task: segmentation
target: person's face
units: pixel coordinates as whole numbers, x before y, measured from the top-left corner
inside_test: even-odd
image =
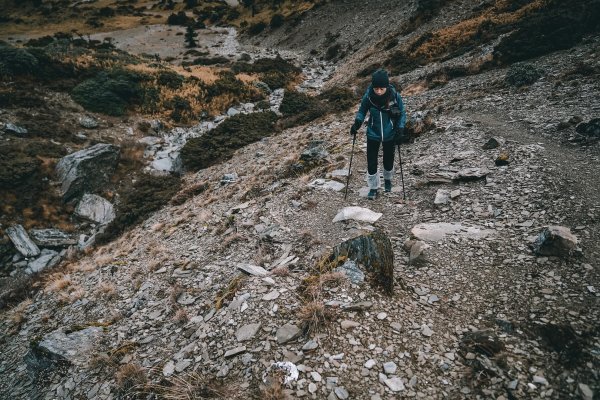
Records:
[[[373,89],[376,95],[380,96],[386,93],[387,88],[383,87],[384,88],[379,88],[375,87]]]

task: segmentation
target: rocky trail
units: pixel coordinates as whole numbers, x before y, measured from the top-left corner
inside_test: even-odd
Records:
[[[416,84],[424,70],[397,77],[412,120],[425,124],[423,133],[401,147],[406,195],[404,199],[397,167],[392,193],[383,193],[374,201],[366,200],[366,147],[361,136],[355,146],[347,200],[344,195],[351,149],[349,130],[355,110],[328,115],[238,149],[232,159],[184,176],[178,198],[111,243],[87,250],[46,273],[34,298],[6,311],[0,323],[0,398],[62,399],[175,398],[440,399],[593,399],[600,391],[599,269],[600,249],[600,157],[598,143],[574,131],[577,123],[597,119],[599,84],[593,73],[574,82],[566,78],[581,62],[600,66],[597,35],[576,47],[532,60],[545,77],[521,89],[504,85],[507,69],[496,68],[425,89]],[[161,143],[147,143],[147,154],[163,171],[176,167],[179,148],[187,138],[202,135],[224,119],[225,115],[196,126],[162,132]],[[314,93],[344,81],[347,65],[340,70],[334,63],[306,60],[302,90]],[[351,261],[338,256],[345,246],[366,253],[375,248],[376,258]],[[552,225],[564,241],[540,240]],[[254,111],[248,103],[229,109],[228,116]],[[360,206],[360,215],[344,219],[343,209]],[[278,98],[270,98],[270,106],[277,110]]]

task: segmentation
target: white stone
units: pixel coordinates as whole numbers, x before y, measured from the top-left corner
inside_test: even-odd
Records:
[[[355,206],[349,206],[351,207],[346,207],[339,211],[337,215],[334,217],[333,222],[345,221],[350,219],[357,221],[372,223],[376,222],[384,214],[374,212],[366,208],[359,207]]]
[[[370,369],[374,367],[377,363],[375,360],[371,359],[369,359],[369,360],[365,362],[364,367],[368,369]]]
[[[75,214],[79,217],[84,218],[102,225],[108,224],[115,218],[115,214],[113,206],[109,201],[97,195],[86,193],[79,202],[75,210]]]
[[[393,362],[387,362],[383,364],[384,372],[389,375],[391,375],[395,373],[397,369],[397,365]]]
[[[255,323],[251,324],[248,324],[241,327],[237,330],[236,334],[236,338],[238,342],[241,342],[250,340],[255,336],[259,329],[260,329],[261,325],[260,323]]]
[[[239,263],[237,266],[237,268],[251,275],[262,277],[266,276],[269,272],[263,268],[259,266],[249,264]]]

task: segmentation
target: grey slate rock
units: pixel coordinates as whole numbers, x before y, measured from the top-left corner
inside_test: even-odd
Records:
[[[83,367],[88,365],[92,351],[103,334],[103,329],[98,327],[90,327],[85,329],[67,334],[62,330],[57,330],[45,335],[39,343],[33,344],[25,357],[25,361],[29,372],[34,376],[46,370],[54,368],[58,366],[67,366],[74,365]]]
[[[108,144],[97,144],[91,147],[68,155],[62,158],[58,163],[56,167],[56,173],[60,186],[60,192],[64,200],[66,201],[85,192],[93,192],[101,188],[108,182],[116,167],[119,156],[120,147]]]
[[[113,205],[107,200],[97,195],[85,193],[75,209],[75,214],[79,217],[95,222],[101,225],[105,225],[111,222],[115,217],[115,213]]]
[[[347,259],[352,260],[365,267],[368,272],[374,273],[376,280],[384,289],[388,293],[392,293],[394,281],[393,272],[393,251],[390,239],[380,230],[377,229],[372,232],[346,241],[334,247],[329,258],[332,261],[341,256],[347,257]]]
[[[41,254],[38,258],[34,260],[29,262],[27,268],[25,272],[29,274],[37,273],[45,269],[50,268],[54,266],[59,262],[61,257],[58,252],[47,249],[43,249]]]
[[[248,324],[241,327],[237,330],[236,334],[236,338],[238,342],[241,342],[250,340],[255,336],[259,329],[260,329],[261,325],[260,323],[255,323],[251,324]]]
[[[536,239],[533,245],[533,250],[536,254],[544,256],[569,256],[577,247],[578,240],[576,236],[571,233],[570,229],[562,226],[550,226],[543,229]]]
[[[335,269],[334,272],[340,272],[344,273],[353,284],[359,284],[363,282],[365,278],[365,274],[359,268],[355,261],[351,260],[347,260],[343,265]]]
[[[18,135],[25,135],[29,132],[26,128],[20,127],[11,123],[7,123],[4,128],[5,132],[6,132]]]
[[[15,225],[6,229],[6,233],[16,248],[23,256],[28,257],[34,257],[40,255],[40,250],[36,244],[32,241],[27,233],[24,228],[20,225]]]
[[[77,239],[75,236],[57,229],[32,229],[29,233],[31,238],[38,246],[45,247],[65,247],[77,244]]]
[[[276,333],[277,340],[279,344],[284,344],[293,340],[297,338],[300,333],[300,329],[296,325],[288,323],[279,328]]]

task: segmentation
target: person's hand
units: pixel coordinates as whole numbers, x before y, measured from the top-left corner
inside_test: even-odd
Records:
[[[406,128],[396,128],[394,132],[394,141],[396,145],[398,145],[406,142],[405,129]]]
[[[350,130],[350,135],[354,137],[358,132],[358,130],[362,124],[361,122],[357,121],[355,121]]]

